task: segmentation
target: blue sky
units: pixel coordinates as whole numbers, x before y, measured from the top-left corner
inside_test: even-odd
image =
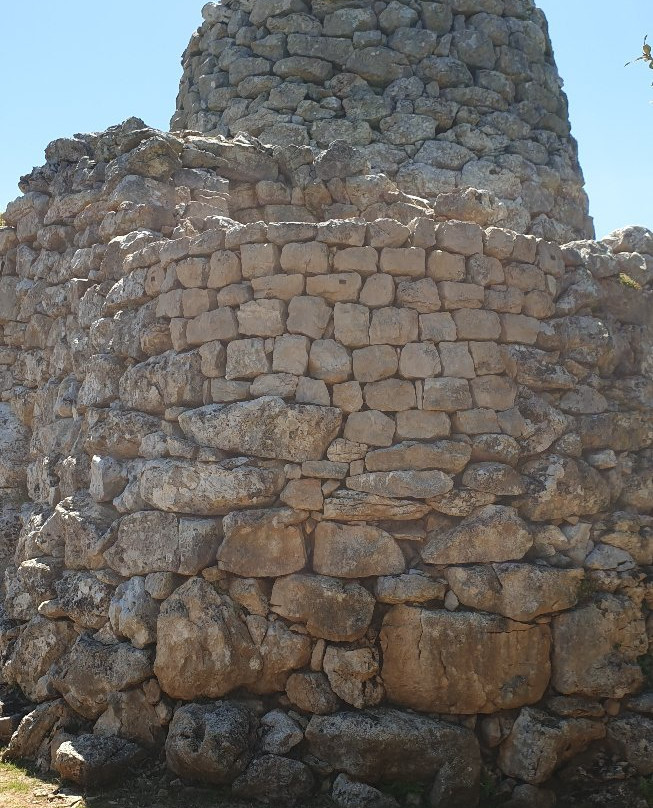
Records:
[[[152,126],[167,129],[181,73],[180,57],[193,29],[201,22],[201,0],[113,0],[110,4],[76,0],[25,0],[3,4],[0,53],[2,111],[0,115],[0,209],[19,194],[16,185],[19,176],[44,162],[43,151],[50,140],[84,131],[98,131],[136,114]],[[653,70],[647,70],[642,63],[624,69],[624,62],[640,54],[644,33],[653,40],[653,0],[621,0],[616,11],[614,0],[538,0],[549,19],[556,56],[570,101],[573,132],[580,143],[580,154],[598,235],[633,222],[653,228]]]

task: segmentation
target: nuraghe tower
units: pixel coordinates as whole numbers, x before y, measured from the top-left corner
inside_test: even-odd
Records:
[[[241,799],[306,805],[320,792],[339,806],[398,806],[387,784],[410,784],[424,808],[469,808],[478,804],[480,779],[492,781],[511,807],[550,806],[580,753],[592,762],[612,755],[628,776],[653,774],[653,701],[649,639],[653,631],[653,394],[652,327],[653,233],[631,226],[595,242],[581,172],[543,15],[530,0],[362,1],[351,0],[233,0],[205,5],[203,24],[190,40],[172,132],[160,133],[134,118],[104,132],[58,140],[46,148],[46,164],[21,179],[22,196],[8,206],[0,233],[0,512],[4,584],[0,614],[0,737],[7,759],[30,758],[85,786],[111,781],[147,757],[164,757],[173,778],[225,785]]]

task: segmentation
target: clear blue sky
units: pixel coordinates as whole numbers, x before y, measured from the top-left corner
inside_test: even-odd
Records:
[[[98,131],[136,114],[154,127],[166,129],[172,114],[180,75],[180,56],[193,30],[200,24],[202,0],[113,0],[109,4],[85,0],[23,0],[3,3],[0,37],[0,61],[2,84],[0,171],[0,209],[18,194],[17,177],[44,162],[43,149],[52,139],[85,131]],[[653,72],[640,63],[625,69],[624,62],[640,54],[644,33],[653,40],[653,0],[563,0],[538,0],[549,19],[557,60],[570,100],[573,131],[580,143],[580,154],[599,237],[625,224],[637,223],[653,228]]]

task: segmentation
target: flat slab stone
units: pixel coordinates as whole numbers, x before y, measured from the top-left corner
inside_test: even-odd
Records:
[[[234,510],[272,504],[284,486],[285,476],[281,469],[267,469],[244,465],[231,468],[219,464],[171,460],[154,460],[145,465],[141,476],[140,493],[143,500],[154,507],[164,511],[186,513],[197,515],[224,515]]]
[[[289,404],[279,397],[267,396],[251,401],[238,402],[228,405],[211,405],[183,413],[179,416],[179,424],[186,435],[202,445],[264,458],[281,459],[297,462],[323,459],[330,442],[338,435],[342,420],[342,413],[336,408],[302,404]]]
[[[530,625],[483,613],[435,611],[401,605],[393,608],[385,617],[380,635],[384,661],[382,675],[388,699],[397,704],[421,711],[460,714],[490,713],[537,702],[544,695],[550,676],[549,654],[551,639],[548,625]]]

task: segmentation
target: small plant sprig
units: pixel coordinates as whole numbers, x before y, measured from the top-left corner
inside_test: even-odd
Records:
[[[627,62],[625,66],[628,66],[637,62],[643,61],[647,64],[650,69],[653,69],[653,57],[652,46],[649,44],[647,44],[648,35],[645,35],[642,47],[642,55],[635,59]]]

